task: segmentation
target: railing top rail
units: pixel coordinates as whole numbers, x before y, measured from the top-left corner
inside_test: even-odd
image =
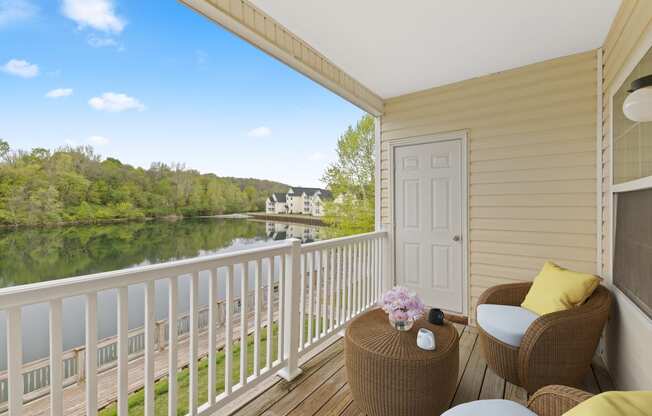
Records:
[[[305,244],[301,245],[302,251],[312,251],[318,249],[322,249],[334,247],[339,246],[346,244],[369,239],[376,238],[387,237],[387,231],[375,231],[367,233],[358,234],[351,236],[337,238],[328,240],[320,241]]]
[[[102,291],[169,277],[175,277],[203,270],[208,270],[252,260],[262,257],[282,255],[287,252],[296,239],[288,239],[278,244],[211,255],[131,268],[67,278],[0,289],[0,310],[33,304],[46,302],[55,299],[72,297],[94,292]]]

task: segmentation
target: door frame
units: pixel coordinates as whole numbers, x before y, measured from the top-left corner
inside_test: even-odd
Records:
[[[469,235],[468,206],[469,202],[468,189],[468,129],[455,131],[408,137],[389,141],[389,197],[391,210],[390,257],[391,261],[390,265],[391,281],[396,285],[396,222],[395,179],[395,148],[404,146],[425,144],[449,141],[459,141],[461,145],[461,188],[460,192],[461,200],[461,228],[462,250],[462,309],[460,313],[464,316],[469,316],[469,288],[468,265]]]

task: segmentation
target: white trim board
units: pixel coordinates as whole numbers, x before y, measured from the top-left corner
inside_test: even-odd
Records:
[[[391,210],[390,256],[391,262],[389,266],[392,281],[396,284],[396,271],[395,228],[395,205],[394,152],[396,147],[410,145],[459,140],[462,148],[461,155],[461,164],[462,168],[461,177],[462,185],[461,190],[462,200],[461,207],[462,259],[463,299],[462,312],[463,316],[469,316],[470,294],[469,263],[469,224],[468,215],[469,211],[468,166],[468,129],[427,135],[410,137],[389,141],[389,175],[388,175]]]

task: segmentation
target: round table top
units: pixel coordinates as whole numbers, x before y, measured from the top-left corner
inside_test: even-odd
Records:
[[[346,330],[347,340],[368,353],[401,360],[424,361],[435,361],[441,359],[445,359],[458,342],[458,332],[449,321],[440,326],[431,324],[425,319],[417,320],[409,331],[399,331],[392,327],[385,312],[378,308],[367,312],[361,315],[350,322]],[[420,328],[426,328],[435,333],[436,349],[431,351],[419,348],[416,343],[417,333]]]

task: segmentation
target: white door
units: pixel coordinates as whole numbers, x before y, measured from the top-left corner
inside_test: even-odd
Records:
[[[414,290],[427,305],[463,314],[464,285],[462,271],[462,197],[462,140],[451,140],[394,147],[395,248],[396,258],[395,276],[398,284]]]

